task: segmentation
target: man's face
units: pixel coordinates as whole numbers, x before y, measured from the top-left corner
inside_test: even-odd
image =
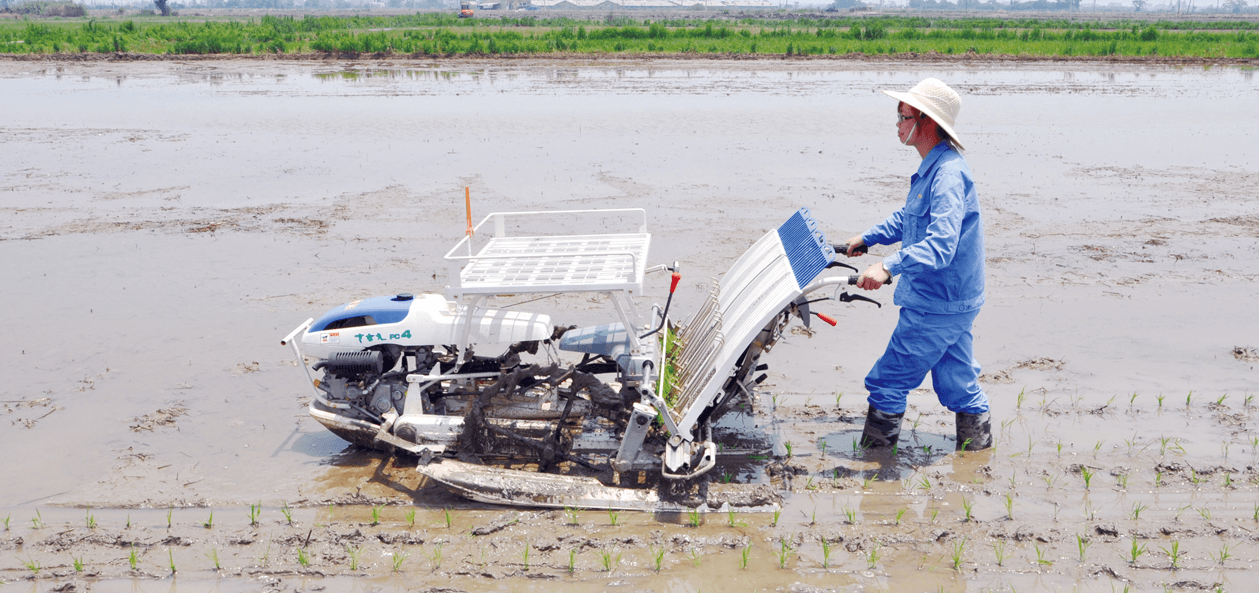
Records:
[[[900,103],[898,107],[898,113],[899,115],[897,124],[898,138],[902,144],[910,144],[912,135],[916,134],[916,124],[919,124],[918,117],[920,112],[916,109],[904,103]]]

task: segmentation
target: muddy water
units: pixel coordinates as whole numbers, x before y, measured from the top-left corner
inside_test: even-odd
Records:
[[[0,390],[0,513],[11,519],[0,539],[0,579],[42,591],[82,575],[93,590],[120,590],[176,572],[185,587],[234,590],[368,587],[545,590],[558,586],[694,591],[702,587],[948,590],[1185,589],[1200,586],[1244,590],[1259,555],[1255,426],[1259,232],[1256,85],[1252,70],[1092,65],[752,64],[690,61],[617,64],[343,63],[0,64],[3,97],[0,251],[8,375]],[[405,462],[351,449],[306,417],[302,376],[278,341],[300,322],[352,297],[441,290],[448,278],[440,257],[463,233],[462,187],[471,187],[474,212],[638,206],[648,211],[653,263],[682,261],[685,280],[674,305],[687,313],[748,244],[802,206],[809,206],[835,241],[859,232],[896,207],[918,159],[894,141],[892,105],[879,88],[907,87],[928,74],[956,84],[965,100],[959,125],[986,209],[989,301],[976,323],[977,347],[999,434],[995,452],[952,456],[952,423],[927,390],[912,394],[904,451],[894,463],[855,456],[851,446],[864,414],[862,378],[883,347],[897,315],[893,307],[823,304],[842,324],[792,332],[771,354],[761,402],[803,473],[776,484],[791,491],[780,518],[709,516],[696,528],[684,517],[624,516],[615,527],[606,514],[520,513],[520,521],[479,537],[472,530],[504,522],[503,511],[462,503],[422,484]],[[605,304],[576,297],[535,304],[562,323],[602,323],[611,315]],[[764,477],[757,469],[730,467],[737,479]],[[371,526],[370,505],[389,503],[380,521]],[[409,554],[396,575],[386,554]],[[136,572],[126,560],[132,542],[141,553]],[[259,526],[250,525],[249,506],[262,502]],[[354,571],[346,546],[364,550]],[[605,572],[602,552],[623,556]],[[294,505],[294,527],[283,517],[283,503]],[[651,549],[666,551],[657,573]],[[1132,542],[1147,550],[1130,563]]]

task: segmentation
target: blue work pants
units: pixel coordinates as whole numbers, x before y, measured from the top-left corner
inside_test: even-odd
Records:
[[[906,409],[908,392],[921,384],[929,370],[932,374],[933,387],[941,404],[951,411],[975,414],[989,411],[988,397],[977,382],[981,367],[973,357],[972,323],[980,310],[957,314],[932,314],[901,307],[898,324],[892,335],[886,350],[865,379],[865,385],[870,394],[867,402],[875,408],[888,414],[903,414]]]

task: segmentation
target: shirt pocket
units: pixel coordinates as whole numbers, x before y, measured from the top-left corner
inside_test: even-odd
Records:
[[[904,209],[905,214],[903,240],[904,245],[918,243],[925,238],[930,216],[930,201],[922,194],[912,194]]]

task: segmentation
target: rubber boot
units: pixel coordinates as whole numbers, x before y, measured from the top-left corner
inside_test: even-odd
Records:
[[[863,448],[886,448],[895,446],[899,439],[901,424],[904,414],[892,414],[883,412],[871,406],[868,409],[863,433],[860,444]]]
[[[986,449],[992,446],[990,415],[987,411],[979,414],[956,413],[956,427],[957,451],[975,451]]]

